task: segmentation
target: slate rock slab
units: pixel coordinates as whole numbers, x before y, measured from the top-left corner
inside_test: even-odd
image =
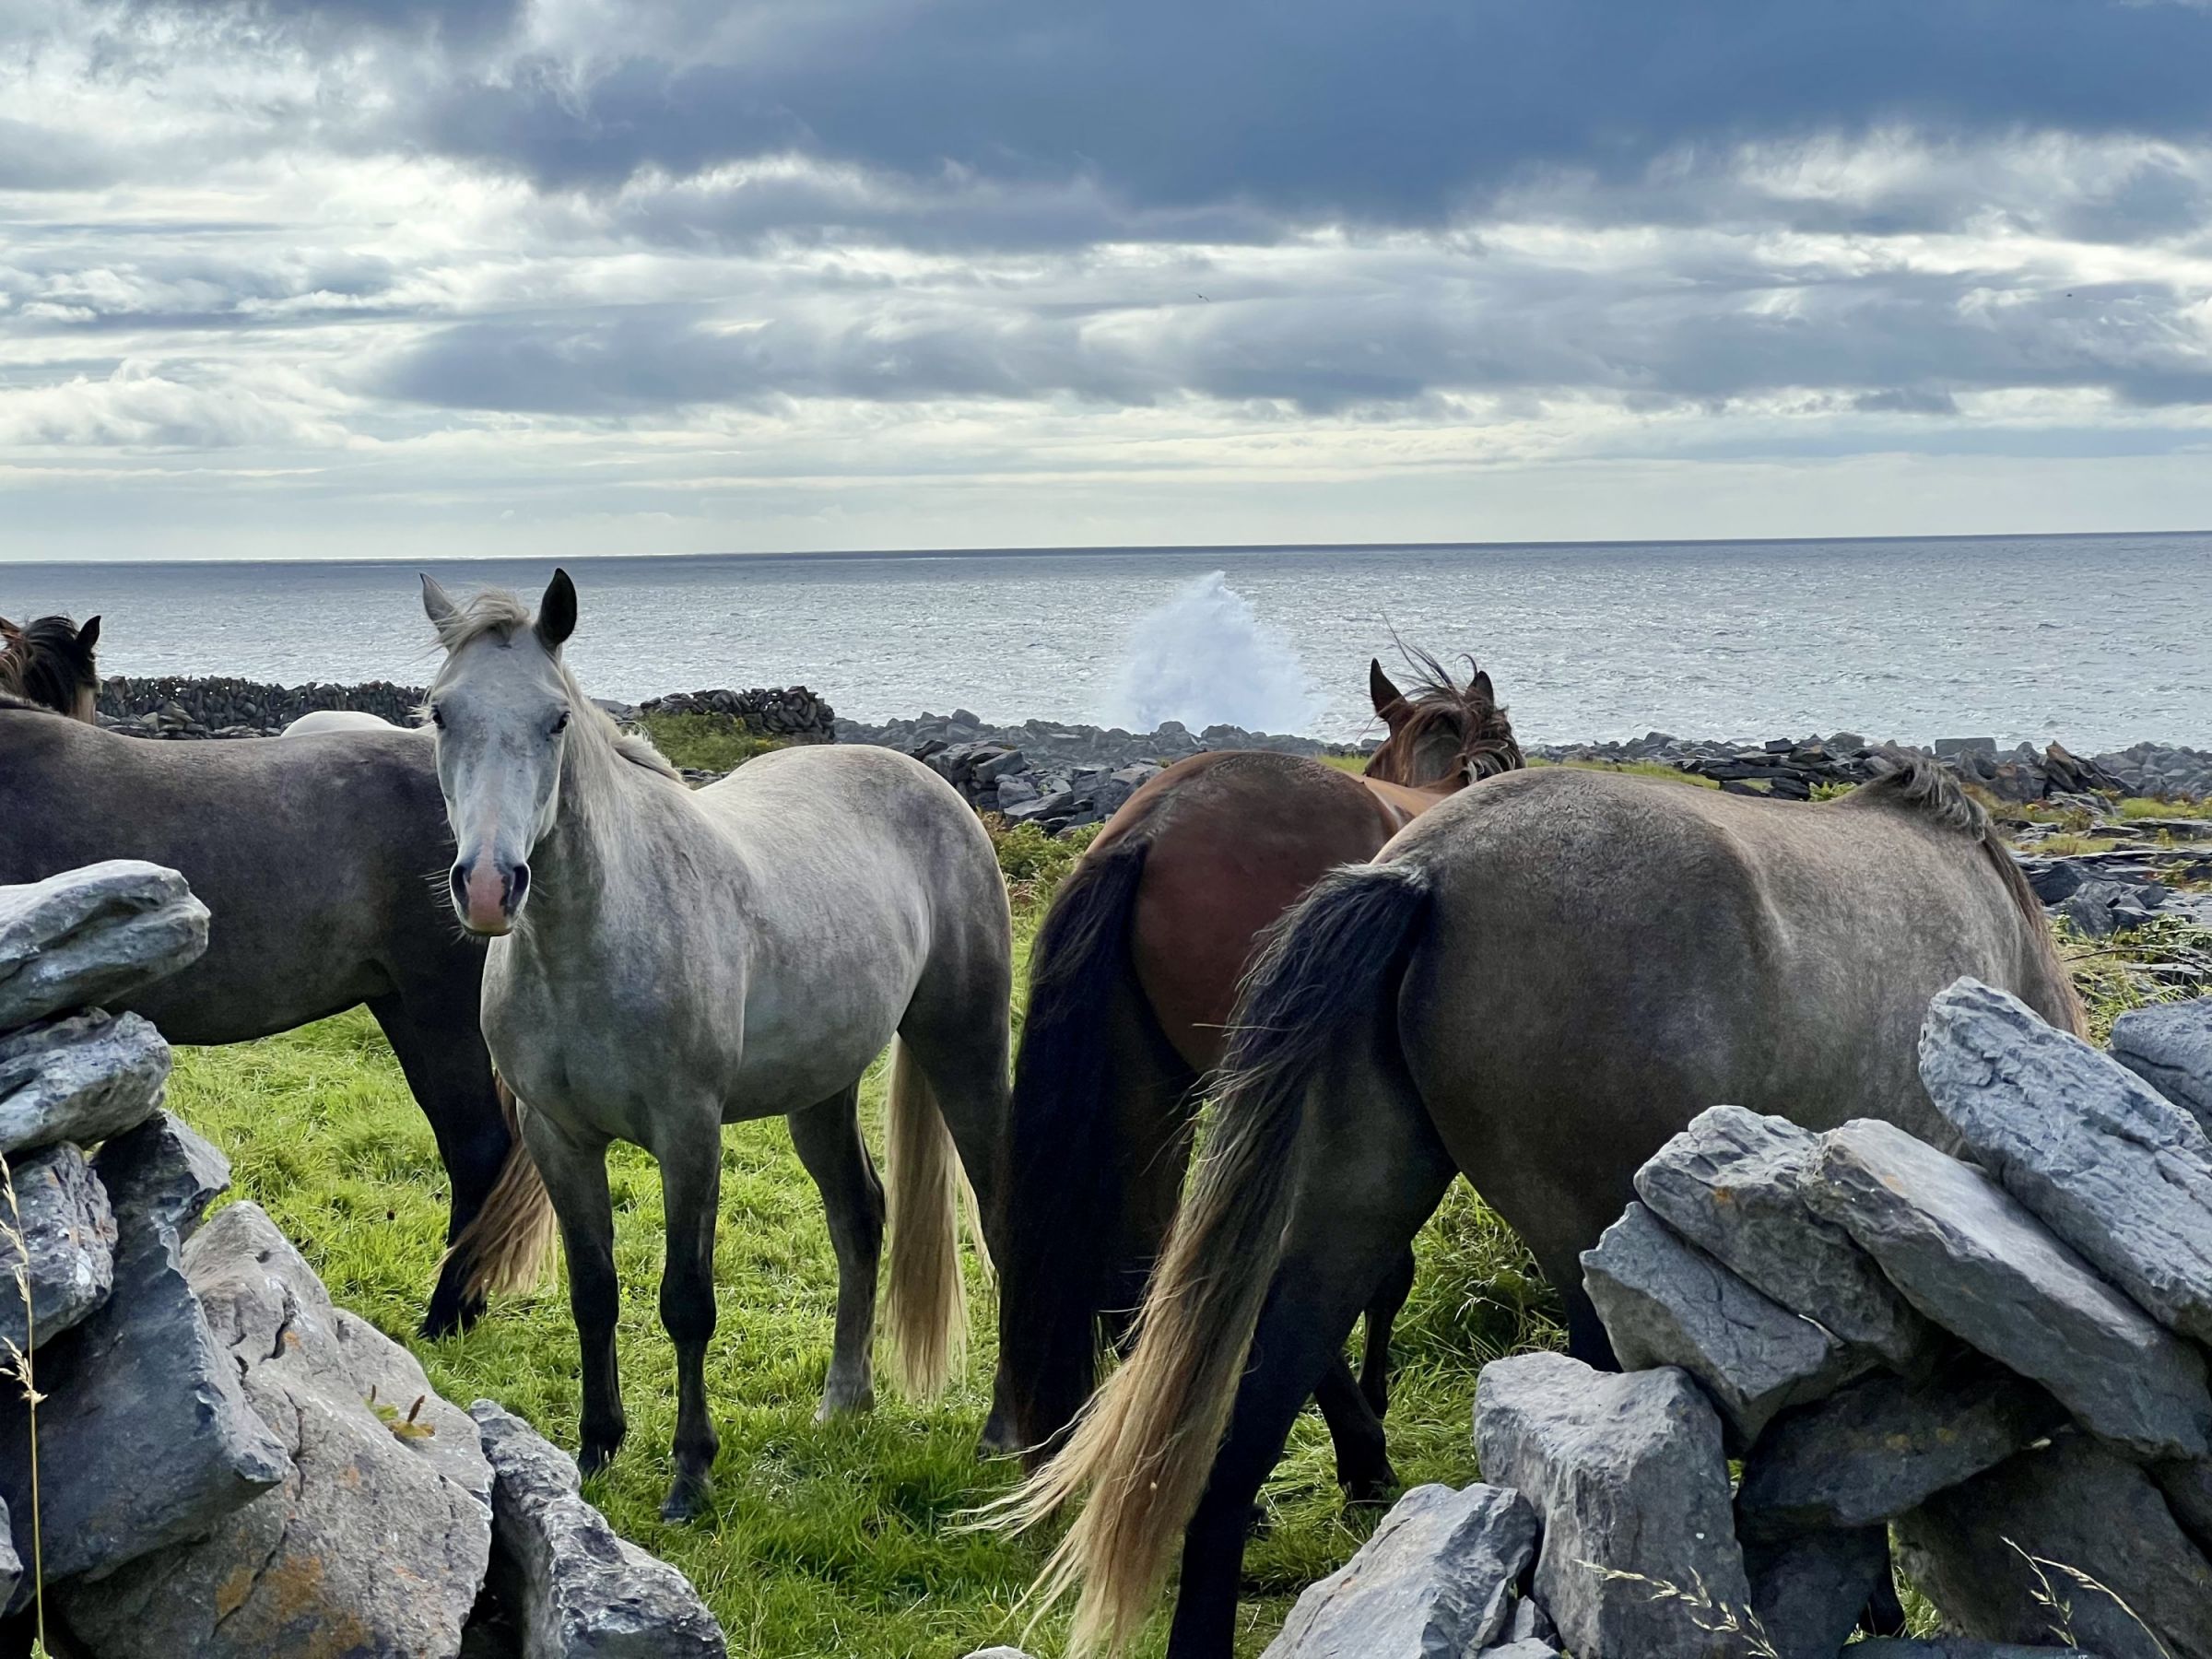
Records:
[[[96,1010],[64,1017],[0,1036],[0,1154],[68,1141],[90,1146],[142,1123],[159,1109],[170,1065],[170,1049],[155,1028],[136,1014],[113,1016]]]
[[[64,1143],[13,1159],[8,1174],[17,1205],[13,1217],[0,1207],[0,1223],[19,1224],[22,1250],[0,1238],[0,1343],[27,1351],[80,1323],[104,1302],[112,1288],[116,1222],[105,1191],[76,1146]],[[14,1273],[27,1268],[30,1303],[29,1322]]]
[[[1986,1170],[2084,1259],[2168,1326],[2200,1342],[2212,1341],[2212,1142],[2197,1121],[2119,1064],[2078,1038],[2049,1026],[2014,996],[1964,978],[1933,999],[1920,1042],[1920,1074],[1934,1103]]]
[[[1537,1524],[1535,1512],[1518,1492],[1478,1484],[1460,1491],[1432,1484],[1406,1491],[1345,1567],[1304,1590],[1264,1659],[1425,1659],[1474,1653],[1502,1638],[1510,1622],[1517,1586],[1536,1555]]]
[[[1784,1119],[1725,1104],[1708,1109],[1664,1146],[1637,1173],[1634,1185],[1641,1200],[1676,1232],[1710,1254],[1774,1301],[1819,1324],[1842,1341],[1867,1347],[1899,1371],[1912,1371],[1930,1358],[1936,1335],[1842,1230],[1815,1215],[1806,1195],[1818,1151],[1818,1137]]]
[[[1813,1198],[1821,1214],[1843,1226],[1921,1312],[1986,1355],[2045,1386],[2086,1427],[2147,1458],[2196,1458],[2212,1447],[2212,1404],[2203,1357],[2096,1277],[2081,1260],[1989,1178],[1886,1123],[1860,1119],[1824,1135]]]
[[[2042,1449],[2025,1452],[1980,1477],[1945,1492],[1898,1522],[1898,1537],[1921,1588],[1965,1634],[1986,1640],[2026,1642],[2050,1639],[2051,1611],[2039,1598],[2038,1568],[2019,1552],[2050,1563],[2039,1571],[2071,1606],[2073,1641],[2100,1659],[2159,1659],[2161,1641],[2170,1659],[2212,1659],[2212,1566],[2182,1532],[2150,1477],[2139,1466],[2086,1436],[2068,1434]],[[2133,1613],[2069,1577],[2066,1568],[2086,1574],[2124,1601]]]
[[[1732,1443],[1747,1446],[1781,1408],[1829,1393],[1865,1365],[1826,1330],[1765,1297],[1710,1255],[1677,1237],[1642,1203],[1634,1203],[1581,1258],[1585,1287],[1624,1371],[1679,1366],[1704,1385],[1733,1431]]]
[[[32,1023],[58,1010],[104,1005],[186,967],[206,950],[209,914],[177,872],[142,861],[112,860],[62,873],[34,884],[0,888],[0,1032]]]
[[[1740,1652],[1733,1639],[1699,1627],[1718,1620],[1713,1611],[1693,1617],[1677,1602],[1653,1600],[1653,1583],[1703,1587],[1712,1603],[1741,1618],[1748,1607],[1749,1590],[1732,1524],[1728,1471],[1718,1416],[1691,1378],[1676,1369],[1606,1375],[1558,1353],[1536,1353],[1493,1362],[1480,1373],[1475,1413],[1478,1455],[1486,1479],[1521,1491],[1536,1510],[1543,1532],[1533,1592],[1559,1629],[1560,1645],[1583,1659],[1718,1659]]]
[[[719,1626],[680,1572],[616,1535],[599,1512],[582,1499],[576,1465],[524,1421],[489,1400],[478,1400],[469,1409],[494,1475],[492,1584],[524,1634],[524,1653],[531,1659],[722,1659],[727,1651]]]
[[[2140,1077],[2166,1099],[2192,1114],[2200,1125],[2212,1133],[2212,995],[2177,1004],[2165,1004],[2131,1011],[2114,1020],[2110,1043],[2112,1057]]]
[[[284,1478],[291,1466],[286,1447],[246,1404],[236,1363],[213,1335],[182,1271],[181,1232],[197,1214],[181,1209],[171,1165],[153,1150],[180,1147],[190,1132],[170,1120],[140,1128],[139,1158],[110,1157],[121,1143],[111,1142],[92,1165],[108,1194],[117,1226],[113,1291],[97,1312],[39,1352],[39,1383],[48,1397],[39,1411],[44,1568],[49,1584],[80,1574],[100,1575],[171,1544],[199,1535]],[[29,1557],[29,1435],[25,1411],[12,1389],[0,1395],[0,1489],[18,1531],[17,1553]],[[19,1586],[9,1610],[28,1598]]]
[[[1809,1533],[1778,1542],[1745,1546],[1745,1559],[1752,1606],[1765,1637],[1782,1659],[1835,1659],[1874,1594],[1887,1580],[1890,1567],[1888,1529],[1879,1525],[1853,1530]]]
[[[2048,1393],[1998,1367],[1966,1357],[1921,1385],[1892,1375],[1866,1379],[1817,1405],[1785,1414],[1775,1421],[1746,1457],[1737,1499],[1738,1529],[1744,1538],[1774,1538],[1811,1530],[1862,1528],[1891,1520],[1939,1491],[1986,1470],[2065,1423],[2065,1412]]]
[[[248,1404],[286,1447],[291,1465],[281,1486],[220,1520],[206,1536],[141,1557],[98,1584],[65,1588],[62,1599],[71,1628],[105,1659],[162,1659],[183,1653],[216,1659],[356,1653],[455,1655],[489,1562],[491,1473],[471,1418],[434,1394],[418,1364],[404,1348],[332,1301],[312,1269],[258,1206],[241,1202],[215,1216],[183,1250],[184,1271],[218,1337],[241,1373]],[[404,1435],[379,1415],[378,1403],[397,1413]]]

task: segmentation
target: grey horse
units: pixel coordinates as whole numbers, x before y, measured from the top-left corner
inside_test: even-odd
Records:
[[[659,1308],[678,1358],[678,1413],[666,1515],[686,1519],[704,1503],[718,1441],[706,1401],[703,1359],[716,1319],[712,1269],[724,1124],[781,1114],[823,1197],[839,1268],[835,1347],[819,1409],[826,1416],[870,1406],[876,1281],[886,1206],[856,1119],[861,1075],[890,1043],[888,1322],[905,1383],[924,1394],[943,1383],[966,1329],[956,1230],[963,1166],[994,1232],[1007,1110],[1011,939],[1007,901],[993,849],[974,815],[945,781],[903,755],[865,747],[792,748],[764,757],[695,794],[643,738],[625,735],[583,695],[559,654],[577,621],[575,588],[557,571],[535,618],[515,596],[492,591],[458,605],[425,576],[424,606],[447,653],[429,697],[441,785],[457,848],[450,891],[464,925],[492,939],[484,982],[483,1026],[498,1067],[523,1099],[522,1133],[548,1188],[565,1245],[582,1355],[581,1465],[588,1474],[613,1457],[626,1431],[616,1364],[618,1296],[606,1151],[616,1138],[645,1147],[660,1166],[668,1235]]]
[[[385,1033],[432,1130],[452,1186],[448,1250],[425,1314],[424,1333],[438,1336],[465,1326],[483,1308],[486,1290],[535,1282],[548,1233],[529,1222],[535,1184],[510,1131],[477,1018],[483,948],[461,936],[440,898],[451,848],[428,735],[394,730],[277,741],[155,742],[108,732],[0,697],[0,883],[23,883],[109,857],[142,858],[180,870],[213,913],[209,950],[194,966],[127,1000],[177,1043],[231,1043],[283,1031],[365,1002]]]
[[[1046,1570],[1046,1594],[1083,1585],[1073,1653],[1131,1630],[1183,1538],[1171,1659],[1223,1659],[1230,1651],[1246,1518],[1299,1409],[1374,1285],[1462,1171],[1529,1246],[1568,1305],[1571,1348],[1595,1364],[1612,1356],[1582,1287],[1578,1257],[1629,1203],[1636,1168],[1707,1105],[1735,1102],[1818,1130],[1870,1115],[1941,1143],[1952,1140],[1917,1079],[1916,1038],[1930,998],[1962,974],[2012,990],[2054,1025],[2078,1031],[2082,1014],[2033,893],[1981,812],[1931,760],[1914,759],[1839,802],[1809,806],[1754,800],[1650,780],[1557,769],[1512,774],[1456,795],[1394,837],[1373,863],[1333,871],[1283,920],[1255,961],[1232,1018],[1209,1141],[1143,1310],[1135,1353],[1096,1399],[1065,1451],[1010,1507],[1033,1521],[1088,1488],[1091,1498]]]

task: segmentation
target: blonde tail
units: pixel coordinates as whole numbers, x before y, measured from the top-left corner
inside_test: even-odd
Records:
[[[550,1197],[520,1135],[518,1100],[503,1079],[495,1078],[499,1099],[511,1138],[511,1147],[496,1182],[480,1210],[448,1248],[440,1266],[457,1256],[469,1265],[464,1292],[471,1298],[484,1293],[527,1291],[544,1281],[558,1232]]]
[[[924,1399],[940,1393],[964,1355],[967,1328],[966,1295],[959,1252],[958,1218],[964,1208],[972,1216],[975,1204],[951,1137],[928,1081],[900,1040],[893,1038],[889,1068],[888,1142],[889,1263],[886,1312],[895,1372],[904,1393]]]

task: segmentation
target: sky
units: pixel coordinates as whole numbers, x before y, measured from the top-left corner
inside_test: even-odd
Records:
[[[2212,527],[2212,5],[2184,0],[1125,0],[1084,6],[1030,0],[0,0],[0,558],[449,557],[884,548],[2055,532]]]

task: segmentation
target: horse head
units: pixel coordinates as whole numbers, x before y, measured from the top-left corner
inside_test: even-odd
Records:
[[[1497,702],[1489,676],[1468,658],[1470,679],[1463,687],[1432,655],[1408,647],[1405,651],[1416,675],[1412,692],[1402,692],[1386,675],[1378,659],[1371,659],[1371,696],[1375,712],[1388,728],[1388,736],[1369,759],[1364,774],[1378,781],[1416,787],[1459,787],[1492,774],[1521,769],[1524,762],[1505,709]]]

